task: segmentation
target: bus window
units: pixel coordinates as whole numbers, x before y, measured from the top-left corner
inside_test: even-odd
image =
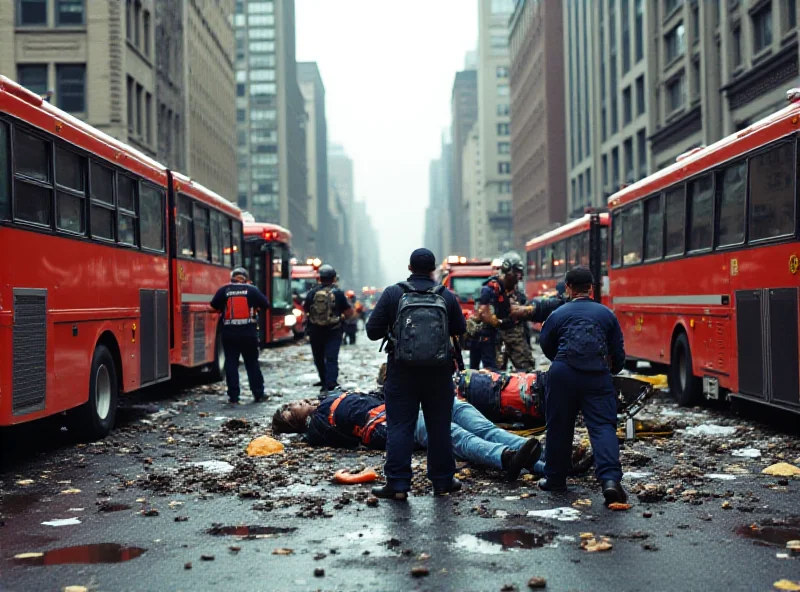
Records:
[[[608,275],[608,228],[605,226],[601,226],[600,231],[600,242],[601,264],[601,273],[604,277]],[[588,232],[587,234],[587,251],[588,249]]]
[[[10,185],[10,166],[11,162],[9,150],[9,130],[8,125],[4,122],[0,122],[0,219],[10,219],[11,215],[11,205],[10,200],[11,196]]]
[[[292,305],[292,291],[290,273],[290,261],[288,249],[284,246],[275,244],[272,248],[272,295],[271,303],[273,308],[278,309],[289,309]]]
[[[487,277],[452,276],[450,288],[461,302],[471,301],[476,301],[479,299],[483,284],[487,281]]]
[[[580,244],[579,249],[579,266],[589,267],[590,263],[590,232],[585,232],[578,235]],[[602,253],[602,255],[604,262],[607,256],[606,253]],[[606,229],[605,227],[601,227],[601,231]]]
[[[644,205],[645,213],[645,232],[644,259],[650,261],[660,259],[663,255],[663,217],[660,194],[646,200]]]
[[[680,186],[666,192],[665,196],[666,206],[665,210],[666,218],[666,256],[670,256],[684,253],[685,231],[685,200],[684,187]]]
[[[237,267],[242,265],[242,223],[238,221],[233,221],[232,231],[233,245],[232,247],[233,251],[233,267]]]
[[[194,257],[193,236],[193,225],[192,202],[184,195],[179,196],[178,221],[178,250],[181,256],[186,257]]]
[[[574,268],[579,264],[579,248],[582,235],[577,235],[570,238],[567,242],[568,246],[567,251],[567,270]]]
[[[86,159],[56,146],[56,182],[57,186],[56,213],[56,225],[59,230],[80,234],[85,234],[85,195]]]
[[[220,212],[212,209],[210,218],[211,224],[210,230],[211,238],[211,261],[215,264],[221,264],[222,260],[221,245]]]
[[[537,270],[537,257],[538,251],[532,250],[527,252],[527,258],[528,278],[536,278]]]
[[[142,183],[140,187],[141,246],[146,249],[161,252],[165,252],[165,213],[164,192],[146,184]]]
[[[51,225],[51,189],[45,187],[41,184],[51,185],[50,162],[50,144],[38,138],[16,129],[14,137],[15,179],[15,217],[22,221],[47,226]]]
[[[745,230],[746,178],[747,170],[745,161],[732,165],[717,173],[717,193],[718,231],[717,246],[725,246],[741,244],[744,240]]]
[[[552,275],[552,263],[553,249],[552,245],[547,245],[541,249],[541,279],[549,279]]]
[[[622,261],[623,265],[629,265],[640,263],[642,259],[643,222],[642,203],[638,202],[628,207],[622,213],[622,225],[623,229],[622,238]]]
[[[689,224],[687,233],[688,237],[688,250],[692,251],[706,249],[710,249],[712,245],[713,203],[713,184],[711,175],[704,175],[690,183],[688,187],[689,193]]]
[[[119,242],[127,245],[136,246],[136,190],[137,182],[133,179],[123,174],[117,173],[117,201],[119,210],[118,215]]]
[[[232,259],[231,228],[231,220],[224,215],[221,222],[222,230],[223,260],[223,266],[230,268]]]
[[[114,181],[114,175],[113,171],[92,161],[90,167],[90,188],[91,202],[90,219],[91,233],[93,237],[108,240],[115,241],[115,205],[113,189]]]
[[[612,266],[617,267],[621,265],[622,255],[622,220],[619,212],[615,212],[613,215],[612,224]]]
[[[749,187],[750,193],[749,240],[753,241],[789,235],[794,233],[795,225],[795,201],[794,184],[795,180],[794,143],[784,143],[764,153],[755,156],[750,159]]]
[[[193,211],[195,246],[195,259],[202,261],[209,261],[209,210],[195,203]]]
[[[556,242],[553,248],[553,266],[552,273],[553,277],[561,278],[566,272],[565,266],[566,260],[566,241],[562,241]]]

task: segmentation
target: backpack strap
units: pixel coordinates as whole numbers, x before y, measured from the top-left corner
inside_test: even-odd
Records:
[[[433,287],[427,290],[428,293],[431,293],[440,296],[442,296],[445,290],[445,286],[440,284],[438,285]]]
[[[417,291],[410,282],[404,281],[405,282],[400,282],[396,285],[399,286],[403,291],[403,293],[413,292]]]

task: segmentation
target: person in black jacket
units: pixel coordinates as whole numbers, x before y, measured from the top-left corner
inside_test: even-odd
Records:
[[[590,269],[577,266],[566,274],[566,286],[569,302],[552,313],[544,324],[540,336],[540,345],[544,354],[552,361],[546,388],[545,409],[547,432],[547,455],[544,472],[546,477],[539,482],[539,487],[549,491],[566,489],[566,478],[569,471],[572,439],[578,410],[582,411],[595,457],[596,475],[601,485],[606,504],[625,501],[627,497],[621,485],[622,475],[617,434],[617,395],[612,376],[622,370],[625,359],[623,338],[619,323],[612,311],[591,299],[594,279]]]
[[[455,477],[455,464],[452,448],[450,428],[454,396],[453,372],[456,367],[447,365],[435,367],[409,367],[406,363],[396,360],[394,352],[389,350],[386,382],[384,386],[388,425],[387,457],[385,466],[386,484],[372,490],[377,497],[400,500],[407,499],[412,477],[411,460],[414,443],[414,432],[421,404],[428,435],[428,477],[432,481],[435,495],[443,495],[460,490],[461,484]],[[386,339],[392,336],[401,300],[409,289],[398,284],[386,288],[367,322],[366,329],[368,338],[373,341]],[[430,250],[422,248],[411,253],[409,268],[411,274],[407,281],[415,291],[425,291],[438,286],[432,275],[436,268],[435,257]],[[443,329],[452,337],[458,337],[466,331],[466,323],[457,298],[450,290],[442,289],[440,295],[446,306],[448,327]]]
[[[221,314],[223,347],[225,355],[225,371],[229,402],[236,405],[239,401],[240,390],[238,365],[240,357],[243,357],[251,391],[256,402],[264,401],[264,379],[258,361],[259,354],[256,309],[267,310],[270,306],[269,301],[258,289],[248,283],[248,273],[244,268],[238,267],[231,272],[231,283],[220,288],[211,301],[210,306]]]

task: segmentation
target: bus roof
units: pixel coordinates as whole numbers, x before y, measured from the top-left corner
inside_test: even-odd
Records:
[[[173,188],[176,192],[180,192],[190,196],[240,219],[242,214],[241,210],[227,199],[221,196],[185,175],[172,171],[174,187]]]
[[[244,225],[244,236],[257,236],[262,237],[266,240],[275,240],[287,244],[291,244],[291,237],[292,235],[290,231],[276,224],[256,222],[248,222],[246,221]]]
[[[26,88],[0,74],[0,110],[9,113],[42,130],[101,157],[110,162],[137,173],[163,186],[167,185],[166,167],[138,150],[112,137],[54,106]]]
[[[310,265],[292,265],[292,279],[316,279],[318,271],[312,266]]]
[[[658,192],[677,182],[736,158],[755,148],[765,145],[772,141],[796,132],[800,129],[800,100],[794,97],[789,105],[742,130],[730,135],[707,147],[694,149],[683,155],[679,156],[675,163],[613,194],[609,199],[609,207],[616,208],[642,197]]]
[[[589,229],[592,214],[587,214],[582,217],[565,224],[553,230],[532,239],[526,243],[526,251],[543,246],[580,233]],[[600,213],[600,224],[607,227],[609,223],[609,213]]]

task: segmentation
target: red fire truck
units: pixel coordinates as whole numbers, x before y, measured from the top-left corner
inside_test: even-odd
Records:
[[[627,352],[633,357],[669,366],[669,388],[681,404],[690,404],[702,394],[715,399],[723,396],[747,399],[795,412],[800,411],[800,368],[798,362],[798,296],[800,263],[798,246],[797,145],[800,126],[800,91],[789,91],[790,106],[710,146],[693,150],[677,159],[676,163],[611,196],[612,230],[610,285],[613,307],[623,327]]]
[[[318,282],[318,270],[322,263],[321,259],[315,258],[309,258],[304,265],[292,265],[292,290],[294,301],[294,313],[297,318],[297,323],[294,328],[295,338],[300,338],[305,335],[307,320],[307,316],[304,310],[303,305],[307,294]]]
[[[608,304],[608,282],[607,263],[609,215],[605,213],[587,213],[583,217],[563,225],[556,229],[530,240],[526,245],[527,270],[526,283],[526,293],[528,297],[555,296],[557,284],[564,280],[565,274],[570,268],[580,265],[590,267],[596,279],[595,294],[604,304]]]
[[[291,233],[283,227],[273,224],[255,222],[249,214],[245,214],[246,219],[244,229],[244,260],[253,284],[266,295],[272,308],[259,316],[259,344],[264,347],[292,339],[297,322],[292,290]]]
[[[12,81],[0,76],[0,252],[5,254],[0,266],[0,427],[64,412],[82,438],[103,437],[113,426],[119,394],[170,379],[174,366],[209,370],[216,379],[222,375],[223,358],[217,328],[218,317],[207,305],[218,287],[228,282],[230,267],[241,262],[242,213],[228,201],[58,109]]]
[[[466,257],[453,255],[448,257],[440,266],[440,282],[457,296],[463,312],[468,320],[475,312],[475,302],[479,297],[484,282],[496,272],[491,259],[467,259]]]

